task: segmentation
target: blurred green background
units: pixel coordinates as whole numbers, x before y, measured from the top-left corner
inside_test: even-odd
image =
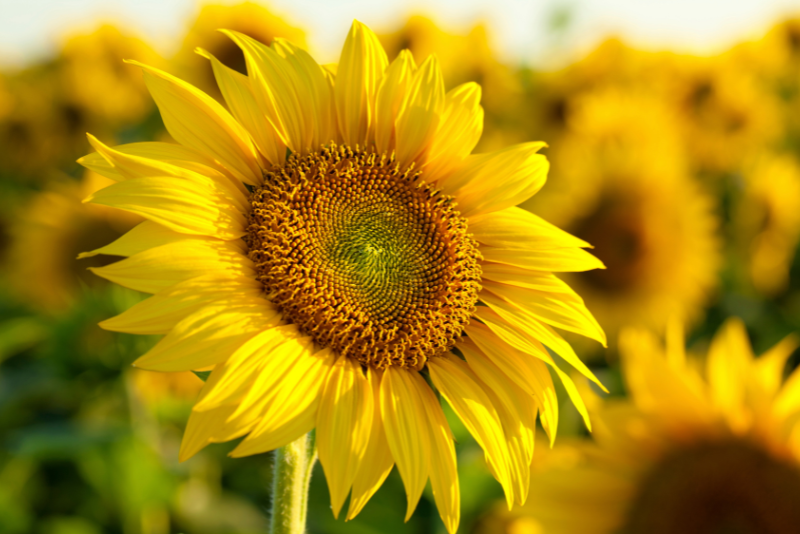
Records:
[[[243,57],[215,28],[232,28],[266,42],[279,35],[305,44],[305,31],[253,4],[204,7],[189,25],[179,51],[165,58],[124,26],[101,25],[63,40],[57,55],[0,73],[0,534],[133,534],[265,532],[271,471],[269,454],[230,460],[226,455],[236,444],[213,445],[182,465],[176,460],[182,431],[201,381],[191,373],[162,374],[136,370],[130,366],[156,339],[105,332],[96,323],[126,309],[143,296],[106,283],[85,269],[118,259],[104,256],[77,261],[77,254],[106,244],[138,223],[137,218],[80,202],[106,183],[104,178],[83,170],[74,160],[90,151],[86,131],[111,144],[167,138],[138,70],[121,61],[133,58],[169,70],[219,98],[208,63],[191,51],[201,45],[234,69],[244,70]],[[634,322],[661,332],[671,314],[683,317],[692,344],[703,345],[728,315],[743,318],[759,353],[800,327],[800,86],[800,20],[784,19],[759,38],[743,42],[712,58],[641,50],[609,38],[579,59],[555,68],[541,69],[501,62],[483,25],[458,35],[441,30],[435,20],[414,16],[380,35],[390,57],[409,47],[419,62],[432,52],[440,56],[448,88],[470,80],[482,84],[486,123],[478,152],[532,139],[546,140],[552,165],[549,184],[525,207],[593,243],[608,271],[569,278],[612,338],[608,351],[574,339],[578,349],[614,395],[623,395],[613,338],[620,327]],[[355,521],[333,520],[323,473],[317,465],[310,494],[309,531],[313,533],[444,533],[429,492],[408,523],[403,523],[405,493],[396,470]],[[462,493],[462,532],[471,532],[502,494],[486,468],[481,450],[453,416]],[[560,435],[585,435],[577,417],[565,404]],[[554,36],[570,24],[569,9],[551,20]]]

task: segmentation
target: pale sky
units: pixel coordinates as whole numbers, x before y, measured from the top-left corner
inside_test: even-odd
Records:
[[[430,15],[443,27],[452,31],[465,31],[479,21],[487,24],[496,49],[507,61],[539,64],[553,57],[552,51],[567,49],[576,53],[587,50],[604,37],[613,34],[623,36],[633,44],[648,49],[669,49],[702,54],[720,51],[735,42],[760,36],[772,23],[789,14],[800,14],[800,0],[430,0],[272,0],[266,4],[290,23],[306,29],[312,51],[320,62],[335,61],[350,23],[355,17],[378,30],[388,30],[400,24],[408,15],[418,13]],[[0,0],[0,62],[15,65],[52,53],[64,34],[91,29],[100,22],[108,21],[126,25],[168,56],[181,39],[187,23],[197,12],[201,3],[194,0]],[[566,32],[559,36],[550,31],[551,21],[560,13],[570,13],[570,23]],[[235,3],[224,0],[216,3]]]

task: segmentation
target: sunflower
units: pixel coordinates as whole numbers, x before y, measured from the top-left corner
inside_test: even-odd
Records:
[[[663,90],[668,75],[665,67],[671,60],[670,54],[646,52],[631,47],[617,38],[611,38],[602,42],[585,57],[557,70],[547,70],[530,73],[530,80],[527,86],[527,131],[535,137],[547,138],[554,144],[570,131],[571,116],[575,107],[589,94],[612,90],[621,90],[657,94]]]
[[[607,266],[605,270],[572,274],[567,281],[574,285],[612,337],[626,323],[661,330],[670,316],[676,314],[688,321],[699,319],[717,283],[716,276],[721,260],[713,198],[701,190],[689,174],[679,135],[668,108],[651,95],[618,89],[610,89],[587,94],[575,100],[568,133],[553,153],[554,176],[547,190],[523,205],[595,246],[595,254]]]
[[[61,112],[75,124],[74,130],[85,144],[83,137],[87,124],[119,127],[141,121],[152,109],[152,103],[142,82],[135,69],[120,64],[118,57],[127,57],[158,66],[164,61],[149,45],[137,37],[128,34],[113,25],[104,24],[90,33],[74,35],[65,40],[55,61],[58,77],[59,92],[65,96]]]
[[[519,534],[536,532],[593,534],[630,533],[697,533],[722,532],[777,534],[796,532],[800,519],[800,370],[796,370],[784,381],[784,365],[797,346],[796,336],[790,336],[756,359],[744,327],[737,318],[726,322],[712,341],[704,367],[699,358],[685,356],[680,328],[669,328],[665,350],[649,331],[627,329],[620,338],[623,369],[631,398],[624,400],[594,401],[590,410],[596,423],[595,442],[554,450],[547,466],[535,470],[531,481],[532,492],[528,505],[495,522],[506,523],[505,531]],[[576,502],[580,502],[581,514],[574,513]]]
[[[119,332],[167,335],[134,365],[156,371],[185,371],[214,366],[190,417],[179,457],[186,460],[210,443],[245,437],[230,455],[253,455],[287,445],[315,428],[319,458],[326,475],[336,516],[352,489],[348,519],[357,514],[396,464],[406,487],[410,517],[428,478],[446,528],[454,533],[459,521],[459,495],[453,439],[435,390],[443,396],[483,448],[490,470],[503,486],[509,503],[525,501],[537,412],[552,440],[557,426],[555,391],[548,369],[557,374],[579,411],[587,413],[570,377],[557,367],[546,346],[587,376],[597,381],[553,326],[604,342],[606,337],[580,298],[552,273],[599,268],[602,263],[581,248],[587,244],[514,206],[539,191],[549,169],[539,141],[469,156],[481,133],[480,87],[470,82],[446,92],[435,56],[417,67],[408,51],[390,63],[372,30],[355,21],[345,42],[335,75],[318,65],[305,51],[280,38],[268,47],[240,33],[224,31],[245,53],[248,76],[229,70],[207,51],[230,112],[204,93],[162,71],[142,65],[144,75],[169,132],[181,144],[141,143],[110,148],[91,138],[97,151],[82,163],[118,182],[86,200],[143,215],[148,220],[98,252],[130,256],[93,272],[119,284],[155,295],[101,325]]]
[[[786,154],[776,155],[764,154],[744,171],[744,189],[734,212],[735,239],[739,242],[739,254],[746,266],[751,284],[760,293],[767,296],[773,296],[786,289],[789,282],[789,272],[800,237],[800,167],[793,156]]]
[[[284,38],[300,46],[305,45],[305,35],[304,31],[289,24],[263,6],[248,1],[239,4],[229,5],[208,4],[203,6],[184,37],[183,42],[173,61],[177,72],[186,80],[223,103],[224,98],[216,82],[214,72],[208,61],[194,52],[199,47],[205,49],[213,55],[223,64],[240,73],[246,74],[245,58],[239,47],[217,29],[226,28],[246,35],[256,40],[269,44],[277,37]]]
[[[687,149],[692,157],[692,163],[698,172],[715,174],[737,172],[744,161],[763,147],[778,144],[784,132],[785,127],[778,98],[760,79],[741,62],[737,53],[733,51],[716,57],[704,58],[684,56],[674,56],[674,63],[670,69],[671,81],[664,94],[666,100],[670,102],[680,122]]]

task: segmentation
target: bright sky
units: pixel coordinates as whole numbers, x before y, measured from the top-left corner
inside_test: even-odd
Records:
[[[507,60],[536,63],[552,58],[552,50],[586,50],[608,34],[622,35],[638,46],[653,49],[663,48],[700,53],[720,51],[733,42],[759,36],[775,21],[790,13],[800,14],[800,0],[393,0],[271,0],[267,5],[290,22],[307,30],[311,46],[319,62],[335,61],[352,18],[357,18],[376,29],[389,29],[399,24],[410,14],[419,13],[430,15],[448,30],[463,31],[481,20],[488,25],[496,48]],[[17,65],[52,52],[62,36],[70,32],[88,30],[101,21],[123,23],[149,40],[166,55],[178,44],[187,23],[199,9],[197,0],[0,0],[0,61]],[[551,30],[553,19],[570,13],[568,30],[559,36]]]

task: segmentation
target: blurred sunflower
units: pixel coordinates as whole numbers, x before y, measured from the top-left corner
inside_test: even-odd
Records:
[[[129,377],[129,381],[139,398],[152,410],[158,410],[165,407],[169,409],[175,404],[191,403],[196,399],[202,387],[202,381],[193,373],[189,371],[179,372],[154,372],[141,369],[131,369]]]
[[[665,84],[664,64],[668,62],[666,53],[653,53],[637,50],[614,37],[603,42],[585,57],[560,69],[552,71],[530,72],[531,79],[527,85],[527,131],[535,137],[547,139],[555,147],[569,130],[570,117],[573,107],[588,94],[614,90],[644,93],[655,93],[662,90]]]
[[[159,66],[165,62],[147,43],[111,25],[105,24],[90,33],[70,36],[63,44],[56,61],[59,89],[65,100],[61,104],[63,114],[75,123],[74,130],[82,138],[88,128],[117,128],[141,121],[153,108],[145,87],[136,69],[121,63],[118,58],[124,57]]]
[[[789,141],[796,151],[800,137],[800,18],[789,18],[775,25],[760,39],[739,44],[729,54],[735,58],[736,65],[744,71],[754,73],[771,93],[777,95],[781,111],[780,119],[789,129]]]
[[[800,168],[792,155],[763,155],[744,172],[744,192],[734,211],[733,239],[739,243],[739,261],[746,265],[751,283],[758,292],[768,296],[773,296],[785,289],[789,281],[789,272],[800,237]]]
[[[585,95],[574,103],[569,132],[553,152],[554,176],[547,189],[523,205],[596,247],[594,253],[606,264],[607,270],[576,274],[565,278],[584,298],[610,335],[627,323],[661,330],[671,315],[677,314],[687,320],[698,319],[717,282],[716,276],[721,260],[716,233],[718,222],[713,210],[713,199],[701,191],[688,175],[678,132],[668,108],[651,95],[618,89],[609,89]]]
[[[557,406],[549,369],[557,374],[582,415],[587,413],[570,377],[557,367],[545,345],[595,382],[594,376],[552,326],[605,342],[605,335],[578,296],[552,273],[602,267],[581,241],[514,206],[538,192],[549,167],[537,141],[470,157],[482,131],[480,87],[470,82],[447,92],[435,56],[418,67],[407,50],[390,64],[374,33],[355,21],[346,40],[335,77],[301,49],[280,38],[268,47],[238,32],[224,31],[244,51],[249,76],[241,75],[200,50],[211,61],[230,113],[213,99],[169,74],[142,64],[144,75],[169,132],[181,144],[141,143],[111,149],[92,139],[98,152],[83,159],[85,165],[119,182],[86,200],[143,215],[149,220],[98,252],[130,257],[93,272],[129,288],[155,294],[102,326],[121,332],[167,335],[134,365],[149,370],[182,371],[214,366],[188,422],[180,457],[186,460],[208,444],[246,436],[232,452],[233,456],[257,454],[291,443],[315,427],[320,461],[325,471],[335,515],[352,489],[348,518],[354,518],[396,464],[406,487],[410,517],[429,477],[435,500],[449,532],[457,530],[460,500],[453,438],[433,386],[440,392],[486,452],[487,465],[504,487],[509,504],[526,500],[537,411],[552,440],[557,426]]]
[[[5,78],[0,113],[0,177],[11,182],[22,182],[32,179],[43,181],[53,178],[53,168],[65,162],[69,155],[76,149],[75,138],[69,136],[74,124],[59,110],[57,93],[59,88],[50,69],[37,68],[20,72]],[[79,150],[84,150],[85,142],[81,134]]]
[[[480,85],[482,90],[482,105],[486,111],[483,134],[478,149],[483,150],[492,150],[526,138],[519,110],[524,104],[521,83],[515,72],[500,61],[492,47],[485,26],[477,25],[465,34],[451,34],[439,28],[433,20],[422,16],[411,16],[404,26],[393,32],[377,35],[390,57],[394,57],[405,49],[409,50],[417,62],[421,62],[430,55],[436,55],[441,65],[446,86],[453,86],[468,82],[474,82]]]
[[[664,96],[675,110],[693,166],[700,172],[713,174],[738,171],[743,161],[752,156],[765,146],[774,146],[785,132],[779,102],[774,93],[768,90],[751,71],[743,67],[734,52],[715,57],[705,58],[675,55],[668,86]]]
[[[188,31],[179,50],[174,59],[175,68],[179,76],[223,103],[224,99],[217,84],[212,67],[206,59],[194,53],[198,47],[206,50],[224,65],[242,74],[247,74],[244,54],[229,38],[218,30],[224,28],[249,36],[258,41],[269,44],[276,38],[284,38],[300,46],[305,46],[305,32],[297,27],[292,26],[263,6],[248,1],[240,4],[230,5],[207,4],[203,6]]]
[[[592,402],[591,412],[596,422],[595,441],[554,450],[548,466],[533,470],[529,504],[509,514],[501,513],[485,523],[495,532],[566,534],[667,533],[705,534],[710,533],[794,534],[800,521],[800,371],[796,370],[784,381],[784,366],[798,344],[793,335],[755,359],[744,326],[739,320],[730,319],[712,341],[704,369],[697,358],[686,358],[680,329],[670,328],[665,350],[650,332],[627,329],[620,338],[623,370],[631,398]],[[579,502],[582,513],[574,513]]]
[[[61,310],[71,303],[84,285],[96,286],[100,281],[88,272],[86,268],[107,265],[113,258],[78,259],[79,253],[91,249],[120,236],[142,220],[140,216],[101,206],[87,206],[80,203],[89,194],[110,185],[111,181],[89,170],[81,182],[59,181],[49,184],[45,190],[34,195],[26,205],[18,209],[18,216],[12,218],[12,224],[8,231],[10,239],[6,272],[11,290],[32,306],[48,310]]]
[[[121,64],[117,57],[130,57],[157,64],[162,61],[144,42],[123,33],[115,27],[106,25],[89,34],[74,35],[65,41],[56,57],[44,63],[30,67],[6,77],[4,95],[0,97],[0,177],[18,182],[34,180],[41,183],[58,179],[56,169],[67,169],[86,148],[85,132],[90,129],[108,133],[141,120],[153,106],[135,69]]]

